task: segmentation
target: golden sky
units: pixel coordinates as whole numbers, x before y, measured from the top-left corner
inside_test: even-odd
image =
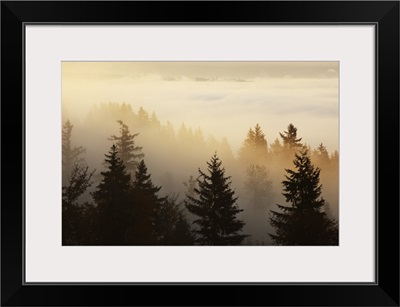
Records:
[[[330,153],[338,149],[339,109],[339,62],[334,62],[62,62],[62,102],[71,115],[83,119],[90,108],[95,104],[112,102],[129,103],[135,112],[141,106],[150,113],[155,112],[162,124],[169,120],[178,129],[182,123],[193,128],[201,127],[205,135],[212,134],[217,138],[226,137],[235,151],[241,145],[249,128],[259,123],[266,135],[267,141],[271,143],[279,136],[279,132],[286,130],[288,124],[293,123],[298,129],[298,135],[313,148],[323,141]]]

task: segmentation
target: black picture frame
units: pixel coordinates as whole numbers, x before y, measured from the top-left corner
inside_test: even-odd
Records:
[[[159,305],[293,306],[399,306],[399,1],[348,1],[344,2],[314,1],[197,2],[113,1],[88,2],[74,1],[2,1],[1,6],[1,146],[1,305],[6,306],[90,306]],[[241,24],[251,23],[304,24],[372,24],[376,26],[376,135],[370,137],[376,137],[376,243],[376,283],[362,284],[343,283],[333,284],[217,284],[99,284],[93,285],[73,284],[65,285],[53,284],[28,285],[24,283],[23,233],[24,175],[24,144],[25,140],[24,119],[24,25],[28,23],[88,23],[92,24],[109,23],[133,23],[198,24],[208,23]]]

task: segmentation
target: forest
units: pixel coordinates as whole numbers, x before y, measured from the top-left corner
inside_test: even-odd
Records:
[[[155,111],[151,113],[142,107],[135,109],[129,103],[109,103],[94,105],[84,120],[76,120],[63,109],[62,130],[62,245],[283,245],[339,245],[339,154],[337,150],[329,152],[322,139],[318,147],[313,148],[301,137],[301,128],[294,123],[282,123],[282,131],[267,132],[257,122],[242,133],[246,135],[238,151],[233,151],[227,138],[218,139],[211,135],[206,135],[200,127],[193,127],[183,123],[177,128],[170,121],[160,122]]]

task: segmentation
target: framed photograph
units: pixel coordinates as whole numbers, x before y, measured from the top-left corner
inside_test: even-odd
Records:
[[[21,2],[5,1],[1,3],[2,138],[1,305],[8,306],[160,305],[399,306],[399,1],[332,2],[328,1],[188,2],[50,2]]]

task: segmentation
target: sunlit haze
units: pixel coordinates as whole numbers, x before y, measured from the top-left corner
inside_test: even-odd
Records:
[[[269,234],[274,233],[273,224],[269,218],[280,205],[292,206],[284,191],[287,171],[294,168],[295,155],[303,148],[310,162],[318,168],[313,182],[304,184],[316,194],[315,198],[321,197],[319,210],[330,217],[339,217],[339,147],[339,62],[63,62],[62,67],[63,175],[63,184],[71,183],[72,161],[83,161],[89,171],[93,172],[92,185],[88,185],[82,201],[102,206],[101,193],[112,189],[104,188],[104,180],[111,151],[120,155],[132,181],[138,180],[140,161],[142,174],[148,173],[159,197],[170,197],[172,203],[181,208],[190,227],[196,227],[194,209],[185,205],[189,198],[197,193],[196,187],[211,161],[223,170],[234,194],[233,201],[239,208],[238,217],[244,220],[243,232],[246,236],[241,243],[249,245],[267,245],[273,243]],[[151,232],[142,230],[133,234],[140,235]],[[313,174],[311,167],[305,173]],[[93,200],[90,195],[98,195]]]
[[[259,122],[268,141],[272,143],[290,122],[295,125],[304,142],[314,148],[322,141],[330,153],[338,149],[339,109],[339,101],[338,62],[63,62],[62,67],[62,95],[63,107],[69,115],[78,120],[84,120],[89,110],[96,104],[112,102],[130,104],[135,112],[141,106],[150,114],[154,111],[161,123],[169,121],[178,129],[182,123],[194,129],[201,128],[205,135],[211,134],[217,138],[226,137],[234,152],[239,148],[249,129]]]

